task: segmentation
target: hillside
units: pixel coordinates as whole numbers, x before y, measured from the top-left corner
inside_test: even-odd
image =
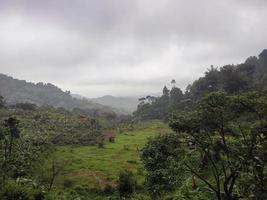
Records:
[[[123,114],[120,110],[101,105],[102,104],[95,103],[86,99],[79,99],[72,97],[69,91],[63,91],[56,86],[50,83],[42,83],[42,82],[35,84],[36,83],[27,82],[24,80],[19,80],[9,76],[0,73],[0,95],[3,96],[6,102],[11,105],[18,103],[30,103],[35,104],[39,106],[44,105],[49,105],[57,108],[62,107],[68,110],[73,110],[74,108],[78,108],[86,111],[91,114],[96,112],[105,113],[105,112],[109,113],[114,112],[118,114]]]
[[[204,74],[204,76],[196,80],[191,84],[188,85],[185,91],[183,91],[174,85],[172,88],[163,87],[162,97],[152,98],[149,96],[142,98],[137,110],[134,114],[135,117],[139,119],[164,119],[175,110],[187,110],[194,109],[198,101],[207,94],[220,91],[232,95],[242,94],[242,93],[255,91],[263,93],[267,93],[267,49],[265,49],[257,56],[252,56],[246,59],[243,63],[235,65],[228,64],[221,67],[217,67],[211,66]],[[175,85],[175,80],[172,81]]]
[[[122,109],[126,111],[127,112],[131,113],[137,109],[138,101],[138,97],[117,97],[109,95],[107,95],[102,97],[89,99],[92,101],[103,105],[104,105],[108,106]]]

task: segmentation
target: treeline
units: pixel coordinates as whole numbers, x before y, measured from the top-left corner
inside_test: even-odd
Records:
[[[228,65],[218,68],[211,66],[205,73],[205,75],[187,86],[185,92],[175,86],[175,80],[172,81],[173,86],[170,90],[165,86],[163,89],[163,93],[161,97],[155,97],[149,96],[139,99],[140,102],[134,115],[136,119],[165,119],[171,111],[176,109],[183,110],[193,109],[198,101],[199,100],[208,93],[218,91],[223,91],[229,94],[239,94],[243,92],[253,91],[266,92],[267,90],[267,50],[263,50],[258,57],[249,57],[244,63],[237,65]]]

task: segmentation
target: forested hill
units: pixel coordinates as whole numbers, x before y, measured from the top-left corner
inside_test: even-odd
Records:
[[[103,113],[112,113],[114,112],[118,114],[122,114],[120,110],[92,102],[86,99],[78,99],[72,97],[69,91],[64,92],[61,89],[54,85],[49,83],[40,83],[42,82],[36,84],[28,82],[24,80],[19,80],[3,74],[0,74],[0,96],[3,96],[5,100],[8,104],[26,103],[30,103],[35,104],[39,106],[44,105],[49,105],[55,107],[61,107],[66,109],[71,110],[75,109],[76,111],[80,109],[90,114]]]
[[[216,67],[212,66],[206,71],[204,76],[195,81],[191,84],[189,84],[184,92],[179,88],[175,86],[175,80],[172,80],[173,87],[169,89],[165,86],[161,97],[157,97],[149,96],[139,99],[140,102],[137,110],[134,114],[137,119],[164,119],[174,110],[186,110],[194,108],[198,100],[207,94],[212,92],[221,91],[231,95],[254,91],[265,93],[267,92],[267,48],[260,53],[258,57],[254,56],[247,58],[245,62],[237,65],[227,65],[220,67]]]

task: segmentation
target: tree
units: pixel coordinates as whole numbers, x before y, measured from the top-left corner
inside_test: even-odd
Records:
[[[222,89],[226,92],[230,94],[236,94],[247,89],[245,88],[248,88],[249,82],[247,81],[245,76],[240,73],[239,72],[235,66],[231,65],[226,65],[220,69],[221,79],[222,85]]]
[[[262,63],[267,64],[267,49],[265,49],[259,54],[259,58],[260,62],[264,62]]]
[[[34,104],[28,103],[19,103],[14,106],[17,108],[19,108],[25,110],[35,111],[37,108],[38,107]]]
[[[174,79],[171,81],[172,87],[175,87],[176,81]]]
[[[1,162],[0,173],[2,177],[1,184],[4,189],[6,186],[6,180],[8,179],[19,180],[19,178],[24,177],[31,174],[32,170],[37,162],[41,160],[41,156],[45,152],[49,150],[48,146],[45,140],[42,136],[36,136],[28,134],[23,135],[20,131],[19,126],[20,121],[15,117],[10,117],[3,122],[4,127],[0,127],[0,160]]]
[[[161,96],[168,98],[169,96],[169,91],[170,93],[169,89],[165,86],[164,85],[163,91],[163,95]]]
[[[134,178],[134,176],[132,172],[127,170],[120,172],[119,177],[117,184],[117,188],[121,197],[127,197],[131,195],[135,192],[136,182]]]
[[[62,161],[57,159],[57,160],[56,162],[53,158],[51,161],[51,174],[50,179],[48,185],[48,190],[49,192],[52,188],[54,184],[54,182],[57,176],[61,173],[63,169],[66,164],[65,161],[63,164]]]
[[[267,62],[267,50],[263,50],[259,57],[249,57],[244,63],[236,65],[226,65],[222,67],[218,68],[211,65],[211,67],[207,69],[203,77],[200,77],[199,79],[188,85],[184,94],[177,88],[175,86],[176,81],[174,79],[171,81],[172,87],[171,91],[164,85],[162,96],[156,99],[152,102],[149,102],[145,97],[138,106],[137,112],[134,114],[141,119],[166,119],[169,114],[175,109],[184,110],[193,108],[200,99],[206,95],[212,92],[222,91],[228,94],[238,94],[255,90],[263,92],[266,92]],[[183,100],[189,100],[185,102],[191,102],[189,107]]]
[[[88,119],[86,120],[80,124],[80,129],[84,129],[84,132],[78,133],[80,134],[76,133],[73,137],[74,140],[75,138],[78,144],[86,145],[91,144],[95,144],[95,142],[102,142],[104,145],[104,139],[102,135],[102,127],[98,120],[94,119]]]
[[[205,73],[205,79],[208,92],[212,92],[217,91],[220,89],[220,82],[219,75],[220,75],[218,70],[216,67],[215,69],[213,65],[211,65],[210,69],[208,69]]]
[[[198,105],[197,110],[189,112],[181,112],[174,114],[170,122],[171,128],[181,135],[188,144],[194,144],[193,148],[196,151],[190,151],[187,155],[184,165],[188,171],[202,181],[215,195],[218,200],[230,200],[239,199],[245,196],[257,196],[257,199],[266,199],[267,195],[267,174],[265,169],[267,162],[265,155],[267,145],[266,141],[267,137],[267,102],[267,97],[252,93],[241,96],[228,96],[224,93],[223,92],[212,93],[203,98]],[[250,185],[246,185],[247,181]]]
[[[1,95],[0,98],[0,108],[6,107],[5,106],[5,102],[3,97]]]
[[[19,138],[20,136],[20,132],[18,127],[19,123],[19,119],[18,121],[15,117],[11,117],[6,120],[5,119],[4,126],[6,127],[9,137],[9,144],[8,151],[10,152],[7,152],[11,155],[13,147],[14,140],[15,138]]]
[[[183,93],[181,89],[176,87],[173,87],[170,92],[170,105],[171,109],[176,109],[174,108],[178,109],[181,104],[180,105],[180,101],[184,98]]]
[[[135,118],[140,119],[163,119],[167,117],[169,107],[170,99],[170,93],[169,89],[165,86],[163,89],[163,93],[161,97],[157,97],[149,96],[149,95],[145,97],[139,99],[140,104],[139,102],[137,109],[134,113]]]
[[[182,179],[182,176],[180,172],[181,168],[180,162],[182,157],[181,154],[183,154],[183,150],[181,147],[181,143],[176,134],[165,134],[160,136],[159,136],[148,141],[148,142],[142,150],[141,157],[143,161],[146,172],[147,170],[146,185],[148,190],[153,199],[160,198],[165,193],[174,191],[180,183]]]

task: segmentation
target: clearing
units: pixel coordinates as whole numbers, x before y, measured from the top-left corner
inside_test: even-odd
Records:
[[[96,146],[59,146],[57,152],[55,155],[58,161],[64,159],[64,166],[61,175],[57,179],[56,184],[58,187],[62,186],[66,188],[81,185],[90,188],[99,188],[103,189],[106,185],[114,186],[116,182],[119,172],[126,169],[133,171],[139,183],[141,183],[144,179],[144,172],[140,158],[140,151],[148,139],[159,134],[163,134],[170,131],[167,125],[158,121],[152,121],[154,122],[145,123],[131,131],[127,131],[115,134],[115,141],[114,143],[106,141],[103,149]]]

